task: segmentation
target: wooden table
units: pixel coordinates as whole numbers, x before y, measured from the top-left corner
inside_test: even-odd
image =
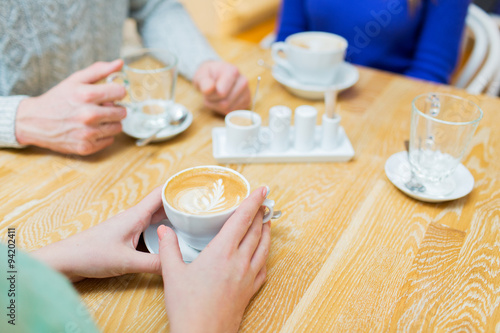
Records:
[[[349,163],[316,163],[228,165],[248,178],[253,188],[265,184],[270,185],[272,197],[285,215],[273,223],[267,282],[248,306],[241,328],[242,332],[424,331],[499,331],[500,324],[500,100],[483,96],[468,96],[482,107],[485,114],[473,139],[471,152],[463,162],[475,177],[475,187],[471,194],[456,201],[438,204],[428,204],[408,198],[389,182],[384,172],[384,164],[389,156],[404,149],[403,141],[409,137],[411,99],[418,94],[433,91],[447,92],[467,96],[463,91],[360,67],[360,80],[354,87],[340,95],[340,112],[343,124],[356,152],[355,158]],[[174,139],[142,148],[134,147],[134,139],[121,135],[113,146],[93,156],[84,158],[64,156],[36,148],[0,151],[1,209],[0,235],[4,241],[9,227],[16,227],[20,246],[31,250],[69,236],[98,223],[133,205],[174,173],[187,167],[216,163],[212,156],[211,128],[223,125],[223,119],[202,107],[202,98],[186,81],[180,81],[176,98],[194,112],[195,120],[188,130]],[[165,313],[161,277],[148,274],[133,274],[115,278],[80,282],[75,285],[100,327],[106,332],[159,332],[168,329],[168,319]],[[314,103],[291,96],[272,77],[269,71],[256,64],[260,57],[270,62],[270,54],[253,45],[231,40],[212,40],[213,44],[226,60],[236,63],[255,87],[257,75],[263,76],[257,108],[265,123],[270,106],[281,104],[294,108],[302,104],[313,104],[323,113],[323,102]]]

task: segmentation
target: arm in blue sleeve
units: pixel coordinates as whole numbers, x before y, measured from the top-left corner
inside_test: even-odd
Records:
[[[405,73],[406,75],[431,81],[442,83],[448,83],[458,60],[468,7],[470,0],[424,0],[424,17],[416,51],[414,55],[412,66]]]
[[[283,41],[287,37],[292,34],[308,30],[306,14],[305,7],[305,0],[283,0],[281,6],[279,22],[279,28],[277,38],[278,41]]]

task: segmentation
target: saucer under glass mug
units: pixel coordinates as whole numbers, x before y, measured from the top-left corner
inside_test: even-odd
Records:
[[[481,108],[472,101],[453,95],[441,93],[430,93],[417,96],[412,102],[412,111],[409,153],[409,161],[411,168],[411,177],[405,185],[413,191],[420,191],[435,196],[444,196],[455,190],[456,184],[452,176],[466,153],[474,133],[483,115]]]

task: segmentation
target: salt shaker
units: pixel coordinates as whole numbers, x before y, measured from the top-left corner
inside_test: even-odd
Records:
[[[269,128],[271,132],[272,138],[270,147],[272,151],[277,152],[283,152],[289,149],[291,118],[292,113],[291,109],[285,106],[280,105],[272,107],[269,111]]]
[[[315,129],[318,110],[312,106],[307,105],[303,105],[296,108],[295,113],[295,138],[294,143],[295,149],[302,152],[307,151],[314,149],[315,144],[314,140],[315,136]]]

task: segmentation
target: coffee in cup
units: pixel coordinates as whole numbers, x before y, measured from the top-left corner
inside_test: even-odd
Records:
[[[170,205],[177,210],[188,214],[199,215],[209,215],[223,212],[239,205],[246,196],[248,191],[246,183],[237,175],[224,169],[206,168],[199,168],[197,169],[192,169],[182,173],[170,181],[165,189],[165,198]]]
[[[227,114],[225,118],[226,132],[226,137],[225,148],[229,154],[235,154],[252,155],[259,152],[262,143],[259,136],[261,132],[261,125],[262,121],[260,115],[254,112],[247,110],[236,110]]]
[[[329,85],[333,84],[340,65],[343,63],[348,43],[342,36],[324,32],[301,32],[287,37],[284,42],[277,42],[272,45],[272,57],[276,64],[284,68],[293,76],[303,83],[317,85]],[[280,56],[282,52],[285,57]]]
[[[252,119],[248,118],[250,117],[235,116],[230,119],[230,120],[234,125],[241,126],[251,126],[253,123]]]
[[[185,243],[197,250],[202,250],[216,235],[245,198],[250,194],[250,186],[247,180],[239,173],[229,168],[218,166],[201,166],[180,171],[168,179],[162,190],[162,202],[167,216],[178,236],[183,239]],[[274,201],[266,199],[263,204],[268,209],[262,221],[266,222],[270,220],[274,212]]]

